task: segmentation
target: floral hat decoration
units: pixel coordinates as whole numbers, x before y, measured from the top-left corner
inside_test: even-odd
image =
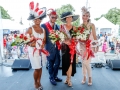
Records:
[[[46,7],[40,8],[39,7],[39,3],[36,3],[36,6],[33,0],[32,2],[29,3],[30,13],[30,17],[29,15],[28,20],[32,20],[36,19],[40,18],[38,19],[44,19],[42,18],[46,17]]]
[[[88,12],[89,12],[90,7],[86,8],[84,5],[81,9],[82,10],[82,14],[84,14]]]

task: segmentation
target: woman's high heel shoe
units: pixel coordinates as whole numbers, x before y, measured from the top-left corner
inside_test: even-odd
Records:
[[[43,90],[43,87],[41,85],[38,90]]]
[[[67,84],[69,82],[67,80],[63,83]]]
[[[92,79],[93,78],[89,77],[88,84],[88,86],[91,86],[92,84]]]
[[[72,85],[71,81],[70,81],[67,83],[70,88]]]
[[[87,82],[83,80],[82,81],[81,83],[84,84]]]
[[[68,79],[67,77],[64,83],[67,84],[68,84]]]
[[[84,78],[81,83],[84,84],[86,83],[86,77],[84,75]]]
[[[88,86],[91,86],[92,85],[92,81],[91,83],[88,83]]]
[[[71,78],[68,77],[68,79],[67,83],[70,88],[72,85]]]

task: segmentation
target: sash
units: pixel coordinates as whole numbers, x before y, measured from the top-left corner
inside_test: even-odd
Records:
[[[49,56],[50,55],[48,51],[44,49],[38,49],[35,47],[33,51],[33,57],[36,50],[39,50],[39,54],[42,52],[43,53],[47,56]],[[42,41],[42,45],[43,43],[42,39],[41,38],[37,38],[36,41],[39,40],[41,40]],[[40,44],[39,42],[38,44]]]
[[[45,23],[46,28],[48,29],[49,33],[53,31],[53,29],[48,21],[47,23]],[[57,40],[56,44],[58,48],[59,51],[61,48],[60,42],[58,41]]]
[[[53,29],[48,21],[47,23],[45,23],[46,26],[49,32],[52,32],[53,30]]]

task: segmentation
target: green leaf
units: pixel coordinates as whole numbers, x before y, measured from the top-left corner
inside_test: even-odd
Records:
[[[1,11],[1,15],[3,19],[12,19],[10,15],[9,15],[7,10],[5,10],[1,5],[0,7]]]

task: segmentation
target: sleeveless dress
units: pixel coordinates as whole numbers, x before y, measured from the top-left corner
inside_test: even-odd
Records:
[[[34,51],[35,47],[30,47],[30,46],[28,46],[28,54],[29,54],[29,59],[30,59],[31,65],[33,69],[39,69],[42,68],[43,65],[43,62],[42,62],[42,55],[39,53],[39,50],[36,50],[33,55],[33,51]],[[43,30],[43,33],[42,34],[39,34],[39,33],[35,32],[34,28],[32,27],[32,33],[35,38],[40,38],[40,39],[44,39],[44,29],[42,29]],[[36,42],[37,42],[37,41]],[[37,43],[36,43],[37,44]]]
[[[71,59],[70,58],[71,56],[69,52],[70,52],[70,50],[68,46],[68,44],[67,46],[64,42],[62,45],[62,75],[66,75],[66,73],[68,70],[70,66],[70,63]],[[73,77],[76,72],[76,54],[74,54],[74,56],[72,66],[72,72],[71,77],[72,75]],[[73,37],[71,35],[73,28],[72,29],[68,30],[70,31],[66,30],[67,31],[67,35],[71,37]]]

